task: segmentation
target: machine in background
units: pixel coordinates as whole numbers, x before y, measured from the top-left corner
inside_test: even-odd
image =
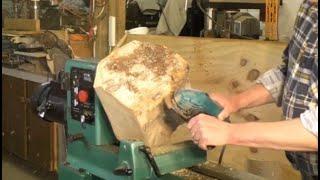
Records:
[[[205,13],[205,27],[203,31],[203,35],[206,36],[218,38],[230,38],[253,39],[258,39],[262,35],[262,31],[260,29],[260,21],[265,22],[265,14],[266,6],[264,1],[261,1],[261,3],[253,3],[249,1],[244,1],[240,3],[237,1],[226,1],[228,2],[221,1],[215,2],[210,0],[210,3],[206,5],[201,5],[199,2],[198,5],[204,15]],[[240,9],[258,9],[260,12],[259,19],[246,12],[240,12]]]
[[[233,11],[221,11],[216,13],[216,17],[215,21],[214,26],[212,29],[214,37],[225,38],[248,38],[259,39],[260,34],[261,36],[260,24],[259,20],[250,14],[245,12]]]
[[[126,28],[127,30],[132,29],[138,27],[150,27],[148,28],[156,27],[158,23],[161,14],[160,10],[153,10],[153,9],[142,11],[144,12],[141,11],[139,6],[137,2],[130,0],[132,1],[128,1],[126,7]]]
[[[158,24],[162,11],[162,10],[165,6],[165,1],[159,1],[160,9],[160,10],[149,9],[145,10],[142,12],[137,2],[132,0],[128,0],[128,2],[126,8],[126,28],[127,30],[132,29],[137,27],[141,27],[156,28]],[[201,31],[203,29],[204,25],[204,15],[200,10],[196,3],[196,0],[190,0],[188,1],[192,1],[192,5],[189,9],[188,7],[186,14],[187,14],[187,21],[180,34],[180,36],[187,36],[200,37]],[[204,5],[208,4],[209,3],[205,0],[201,0],[204,2],[200,2]]]

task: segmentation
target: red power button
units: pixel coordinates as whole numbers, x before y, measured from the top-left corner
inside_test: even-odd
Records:
[[[88,98],[89,98],[88,92],[84,90],[80,90],[78,94],[78,98],[79,102],[84,103],[88,102]]]

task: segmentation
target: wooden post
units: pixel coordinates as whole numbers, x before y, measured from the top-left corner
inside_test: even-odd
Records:
[[[109,1],[107,0],[105,0],[105,7],[104,5],[106,15],[100,20],[96,22],[97,27],[97,31],[94,49],[95,53],[94,54],[95,57],[98,61],[105,57],[108,53],[108,25],[109,7]],[[95,11],[99,12],[101,11],[103,7],[97,7]]]
[[[265,35],[266,39],[271,40],[278,40],[278,24],[279,6],[279,0],[266,0],[266,11],[265,30]]]
[[[111,16],[115,17],[115,42],[116,40],[115,44],[117,44],[124,34],[125,30],[126,15],[126,1],[124,0],[109,0],[109,16]]]
[[[117,38],[116,36],[117,44],[119,41],[125,33],[126,17],[126,0],[118,0],[116,1],[117,3],[116,5],[117,9],[116,16],[118,20],[116,22],[117,29],[116,30]]]
[[[96,60],[100,60],[108,55],[109,43],[109,18],[110,16],[114,16],[116,20],[116,43],[121,39],[124,34],[125,30],[126,16],[126,1],[124,0],[104,0],[106,1],[105,6],[106,15],[103,19],[98,22],[97,23],[97,27],[96,44],[95,48],[96,54]],[[97,12],[101,11],[102,8],[97,7],[96,10]]]

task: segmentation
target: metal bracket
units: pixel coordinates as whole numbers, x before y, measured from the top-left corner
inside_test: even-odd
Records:
[[[84,137],[83,133],[77,133],[79,134],[69,135],[67,138],[67,142],[70,143],[74,142],[75,141],[84,139]]]
[[[66,91],[70,90],[70,73],[66,72],[60,72],[59,74],[61,78],[61,87],[62,85],[61,89]]]
[[[133,174],[133,170],[130,168],[129,168],[127,163],[122,163],[120,166],[115,169],[114,168],[113,174],[120,176],[131,176]]]
[[[141,152],[145,153],[150,163],[153,168],[155,173],[157,176],[161,176],[161,174],[153,155],[152,154],[150,148],[144,145],[142,146],[140,146],[139,149]]]

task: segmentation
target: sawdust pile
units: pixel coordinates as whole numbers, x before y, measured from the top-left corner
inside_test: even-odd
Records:
[[[192,171],[187,169],[183,169],[176,171],[171,174],[176,175],[184,179],[185,180],[217,180],[217,179],[203,175]]]

